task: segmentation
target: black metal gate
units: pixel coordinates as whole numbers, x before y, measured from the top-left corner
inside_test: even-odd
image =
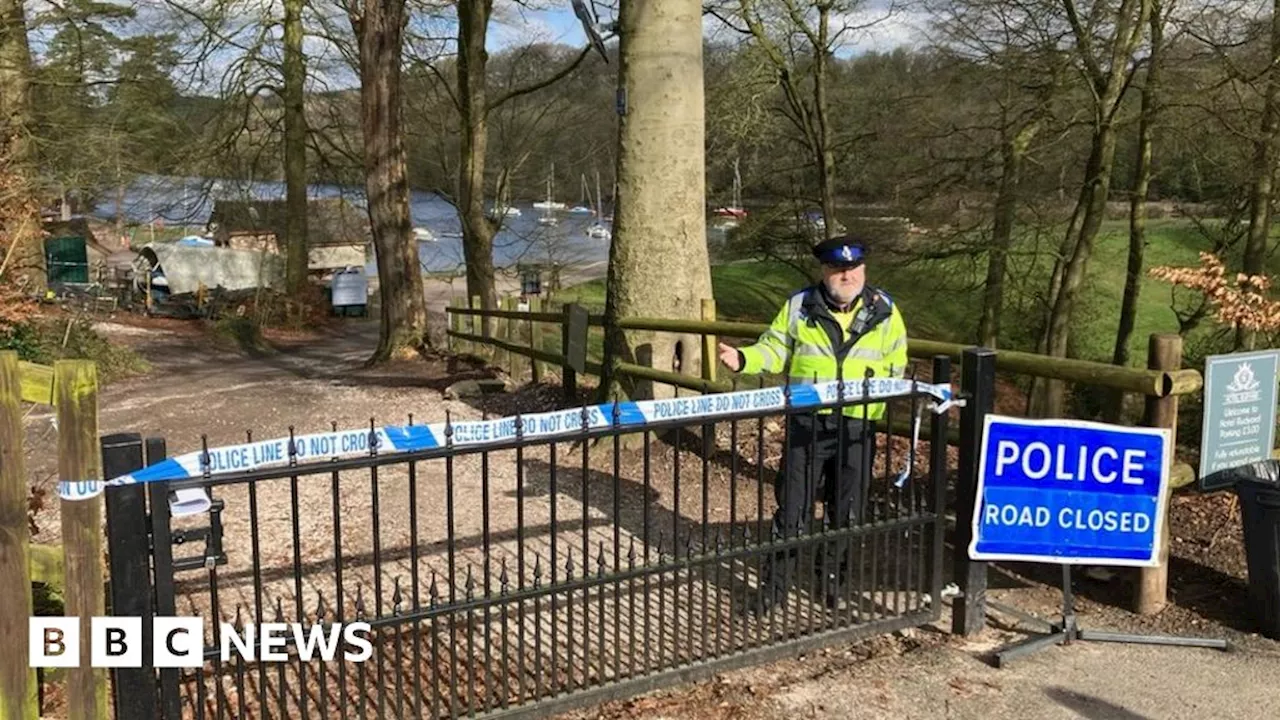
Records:
[[[214,718],[447,717],[537,715],[636,693],[819,646],[931,622],[941,615],[943,512],[947,473],[946,443],[938,442],[921,458],[910,441],[888,436],[883,427],[923,412],[932,438],[946,438],[948,415],[928,412],[929,395],[912,391],[890,399],[879,429],[862,429],[874,473],[866,487],[862,516],[843,529],[816,510],[806,532],[791,538],[772,531],[773,484],[791,415],[814,409],[741,413],[702,420],[652,423],[639,432],[617,426],[549,440],[517,436],[505,442],[292,466],[196,479],[107,488],[113,614],[144,616],[144,668],[114,671],[117,718]],[[369,623],[373,654],[365,661],[310,659],[291,641],[283,663],[222,654],[220,622],[243,638],[248,625],[294,621],[323,629],[360,620]],[[150,651],[154,616],[204,617],[204,664],[197,668],[156,668]],[[164,458],[163,440],[144,443],[136,435],[104,438],[104,469],[110,478]],[[794,549],[799,570],[787,576],[787,602],[762,615],[757,608],[769,559]],[[203,487],[214,499],[208,511],[188,518],[171,513],[172,492]],[[939,357],[932,377],[948,382],[950,362]],[[822,571],[837,556],[844,574]]]

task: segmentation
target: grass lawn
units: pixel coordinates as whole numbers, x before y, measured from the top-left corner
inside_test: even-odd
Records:
[[[902,309],[910,336],[952,342],[972,342],[976,333],[985,276],[985,255],[889,264],[872,259],[868,271],[869,282],[885,289]],[[1106,221],[1097,240],[1075,316],[1071,356],[1110,362],[1127,269],[1128,237],[1127,221]],[[1055,233],[1021,238],[1012,252],[1002,322],[1001,348],[1034,350],[1039,313],[1059,235]],[[788,295],[808,283],[808,279],[791,268],[778,263],[738,262],[712,268],[713,291],[721,319],[768,322]],[[1190,222],[1178,219],[1149,220],[1145,268],[1161,265],[1198,266],[1198,253],[1212,245]],[[1171,285],[1144,276],[1135,330],[1129,343],[1133,365],[1145,364],[1147,338],[1152,333],[1177,331],[1177,321],[1171,306]],[[604,307],[604,280],[597,280],[562,290],[559,301],[579,302],[597,312]]]
[[[912,336],[958,342],[974,342],[978,323],[985,276],[985,254],[966,258],[911,263],[894,267],[871,268],[872,282],[882,285],[901,305]],[[1111,361],[1127,270],[1128,230],[1126,221],[1105,222],[1095,244],[1074,316],[1071,355],[1087,360]],[[1151,333],[1177,331],[1178,324],[1171,306],[1171,285],[1145,276],[1145,270],[1158,265],[1198,266],[1198,253],[1211,245],[1189,222],[1178,220],[1150,220],[1144,272],[1134,332],[1130,339],[1130,355],[1134,364],[1145,363],[1147,339]],[[1001,348],[1033,351],[1052,264],[1051,252],[1060,237],[1055,235],[1021,239],[1012,251],[1005,292],[1005,307],[1002,316]]]
[[[751,262],[742,262],[712,267],[713,296],[716,300],[719,318],[726,320],[769,321],[787,297],[808,282],[807,278],[791,268],[782,264]],[[557,302],[578,302],[594,312],[602,312],[605,304],[605,288],[603,278],[563,289],[557,295]]]

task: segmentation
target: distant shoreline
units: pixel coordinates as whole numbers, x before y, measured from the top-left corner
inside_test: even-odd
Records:
[[[448,306],[451,298],[465,296],[466,292],[465,272],[446,278],[424,275],[423,282],[428,312],[441,311]],[[567,268],[561,276],[561,284],[566,287],[604,278],[607,274],[608,262],[600,260],[586,262]],[[494,283],[499,297],[518,295],[520,288],[520,278],[505,273],[498,273]]]

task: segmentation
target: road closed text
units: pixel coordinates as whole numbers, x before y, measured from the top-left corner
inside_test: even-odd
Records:
[[[988,415],[985,422],[975,510],[971,522],[970,558],[981,560],[1045,561],[1059,563],[1148,566],[1158,561],[1156,540],[1161,529],[1170,458],[1170,432],[1160,429],[1127,427],[1091,422],[1059,419],[1039,420]]]
[[[1045,528],[1052,522],[1064,530],[1077,531],[1135,533],[1148,533],[1152,527],[1152,518],[1148,513],[1128,511],[1074,508],[1070,507],[1052,508],[1044,506],[1034,506],[988,503],[983,506],[982,523],[988,526],[1017,526],[1035,528]]]

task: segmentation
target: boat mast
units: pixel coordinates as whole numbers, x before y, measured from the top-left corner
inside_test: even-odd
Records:
[[[600,175],[598,169],[596,172],[596,214],[599,222],[603,221],[603,204],[600,183]]]
[[[735,157],[734,164],[734,176],[733,197],[732,201],[734,210],[742,208],[741,197],[741,178],[739,168],[739,158]]]

